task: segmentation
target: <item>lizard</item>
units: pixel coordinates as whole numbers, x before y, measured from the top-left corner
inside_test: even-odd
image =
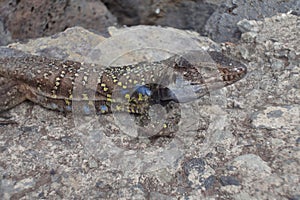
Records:
[[[115,111],[127,112],[137,114],[145,114],[151,103],[162,103],[172,101],[191,101],[201,97],[209,93],[210,88],[218,89],[234,83],[244,77],[247,72],[247,67],[240,62],[223,55],[222,53],[214,51],[207,51],[208,54],[216,64],[216,68],[217,74],[204,78],[200,67],[192,64],[182,56],[176,55],[162,61],[150,62],[143,62],[131,65],[100,67],[94,64],[80,62],[25,54],[21,56],[0,57],[0,78],[6,79],[8,83],[0,85],[0,112],[8,110],[26,100],[36,103],[46,108],[63,112],[69,112],[73,111],[72,105],[77,104],[76,108],[84,114],[88,115],[94,112],[97,114],[106,114]],[[166,86],[171,85],[181,85],[175,94]],[[184,93],[187,88],[192,91],[194,97],[190,97]],[[178,94],[186,97],[184,98],[178,98]]]

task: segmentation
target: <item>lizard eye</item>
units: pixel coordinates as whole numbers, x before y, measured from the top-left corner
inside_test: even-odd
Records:
[[[246,70],[246,68],[244,67],[239,67],[234,69],[238,72],[245,72]]]

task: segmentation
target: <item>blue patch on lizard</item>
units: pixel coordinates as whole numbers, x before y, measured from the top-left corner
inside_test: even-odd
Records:
[[[100,109],[102,113],[104,113],[108,112],[108,107],[105,105],[100,105]]]
[[[152,93],[152,91],[147,87],[143,85],[144,86],[137,85],[136,87],[136,91],[140,94],[150,96]]]

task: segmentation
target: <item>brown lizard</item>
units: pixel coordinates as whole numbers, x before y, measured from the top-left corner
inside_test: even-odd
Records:
[[[6,79],[6,84],[0,85],[0,112],[7,110],[26,100],[39,104],[47,108],[64,112],[73,111],[72,103],[79,102],[79,109],[84,114],[90,114],[94,111],[98,114],[105,113],[109,113],[115,110],[141,114],[145,113],[145,109],[149,107],[149,102],[157,102],[161,103],[169,101],[190,101],[196,98],[199,98],[208,93],[210,88],[216,89],[229,85],[241,79],[247,73],[247,68],[241,63],[224,56],[224,54],[213,51],[207,53],[216,64],[217,73],[210,77],[204,77],[200,67],[192,64],[182,56],[174,56],[165,60],[157,62],[144,62],[136,64],[116,67],[101,67],[91,64],[86,64],[69,60],[64,60],[26,54],[19,56],[10,56],[0,58],[0,78]],[[180,88],[173,91],[168,89],[168,85],[177,85],[180,84]],[[193,92],[192,97],[185,93],[186,87]]]

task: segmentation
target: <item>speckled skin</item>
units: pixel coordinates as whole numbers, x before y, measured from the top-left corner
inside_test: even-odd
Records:
[[[163,85],[174,84],[179,81],[188,86],[192,86],[198,99],[208,92],[207,84],[212,84],[213,88],[219,88],[233,83],[241,79],[246,73],[246,67],[241,63],[228,58],[217,52],[208,52],[217,65],[218,71],[220,73],[221,81],[215,77],[203,78],[199,68],[192,65],[182,57],[178,56],[174,56],[163,61],[150,63],[146,62],[120,67],[102,67],[90,64],[85,64],[68,60],[62,60],[38,56],[27,55],[16,57],[11,56],[4,58],[0,58],[0,78],[5,79],[7,83],[0,85],[0,112],[11,108],[25,100],[29,100],[50,109],[57,110],[64,112],[72,111],[76,102],[83,114],[90,114],[94,111],[98,114],[112,112],[112,103],[116,111],[124,111],[132,113],[139,113],[143,114],[151,102],[176,101],[176,97]],[[214,83],[218,82],[223,82],[219,85]]]

